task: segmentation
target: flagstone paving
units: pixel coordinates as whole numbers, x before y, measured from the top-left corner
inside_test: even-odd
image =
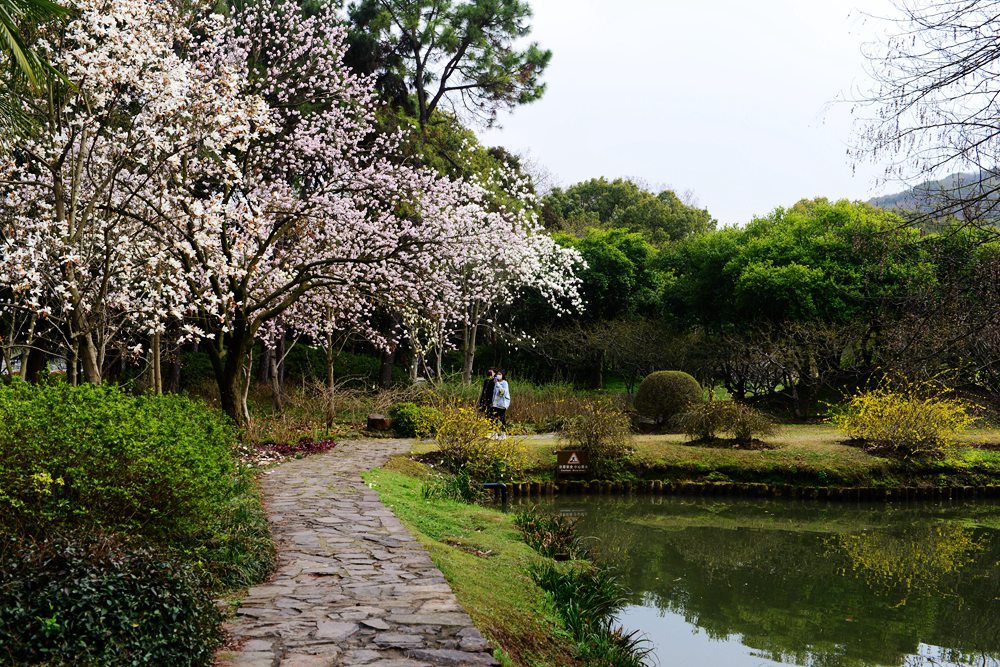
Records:
[[[262,489],[279,555],[276,573],[268,583],[251,589],[226,629],[241,649],[218,653],[216,665],[230,667],[323,667],[347,665],[377,665],[381,667],[417,667],[423,665],[497,665],[487,644],[426,552],[360,477],[362,471],[384,464],[390,455],[408,452],[410,443],[398,441],[352,441],[339,444],[330,452],[284,463],[262,478]]]

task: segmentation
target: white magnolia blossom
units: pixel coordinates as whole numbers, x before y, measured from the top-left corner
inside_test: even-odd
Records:
[[[356,329],[385,345],[389,340],[371,324],[372,313],[379,308],[429,317],[447,327],[508,301],[530,286],[564,307],[578,307],[577,253],[558,247],[523,206],[517,211],[491,206],[484,188],[394,161],[395,138],[375,133],[373,81],[353,74],[343,64],[346,33],[333,9],[306,16],[292,0],[252,5],[230,18],[160,0],[73,0],[74,17],[64,26],[42,35],[39,48],[74,85],[26,102],[26,111],[38,120],[39,132],[0,161],[0,278],[2,306],[10,316],[45,322],[69,350],[79,349],[88,379],[98,382],[107,349],[134,345],[135,339],[168,334],[175,341],[207,339],[221,383],[233,381],[255,336],[271,344],[288,329],[317,338],[335,330]]]

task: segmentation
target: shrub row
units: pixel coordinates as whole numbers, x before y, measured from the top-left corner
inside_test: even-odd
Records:
[[[0,386],[0,611],[0,662],[7,656],[11,662],[86,665],[207,664],[217,640],[218,615],[211,601],[215,593],[260,582],[271,568],[275,553],[253,477],[236,459],[234,430],[219,412],[180,396],[131,396],[113,387],[71,386],[65,383],[30,385],[17,381]]]

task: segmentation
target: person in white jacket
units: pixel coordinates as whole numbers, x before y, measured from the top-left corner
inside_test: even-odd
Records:
[[[492,408],[492,417],[500,423],[502,431],[506,429],[506,413],[510,403],[510,392],[508,383],[506,379],[506,375],[503,371],[497,370],[494,380],[495,380],[493,393]]]

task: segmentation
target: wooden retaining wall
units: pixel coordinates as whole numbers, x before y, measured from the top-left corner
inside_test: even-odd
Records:
[[[676,482],[657,480],[613,482],[593,480],[565,480],[557,482],[520,482],[508,484],[511,498],[539,498],[556,495],[599,495],[618,496],[641,495],[734,496],[773,498],[777,497],[839,501],[941,500],[976,498],[1000,498],[1000,485],[949,487],[906,487],[888,488],[866,487],[810,487],[756,483]]]

